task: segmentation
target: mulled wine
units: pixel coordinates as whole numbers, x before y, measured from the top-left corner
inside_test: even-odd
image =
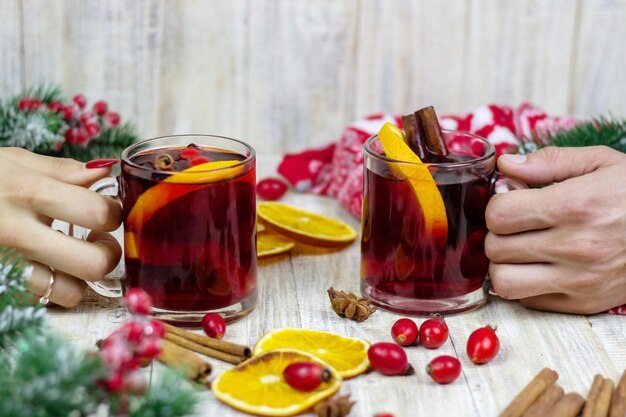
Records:
[[[140,287],[152,297],[156,314],[175,321],[198,322],[206,312],[217,311],[232,319],[248,312],[256,302],[256,218],[254,153],[245,144],[235,141],[233,150],[219,138],[198,136],[189,138],[184,147],[179,136],[175,146],[148,148],[129,156],[128,163],[123,163],[120,183],[122,196],[125,234],[125,256],[127,287]]]
[[[476,147],[476,137],[470,135],[466,149],[462,149],[461,134],[455,133],[455,146],[451,146],[451,153],[428,167],[434,181],[431,192],[439,193],[445,207],[444,220],[447,224],[447,232],[443,235],[433,233],[429,228],[427,216],[433,216],[433,209],[425,210],[421,207],[427,199],[419,193],[427,191],[428,184],[413,184],[395,167],[396,163],[386,158],[381,150],[374,151],[377,137],[371,138],[366,146],[361,250],[362,292],[376,304],[390,310],[403,313],[426,314],[435,311],[451,313],[475,308],[485,302],[484,282],[489,263],[484,251],[484,242],[487,232],[484,212],[491,195],[495,160],[492,146],[485,142]]]

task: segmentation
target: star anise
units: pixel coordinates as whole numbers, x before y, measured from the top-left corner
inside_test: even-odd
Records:
[[[354,401],[350,401],[349,394],[342,396],[336,396],[326,400],[322,401],[315,405],[313,410],[317,417],[344,417],[348,415],[352,407],[355,403]]]
[[[376,311],[375,307],[371,306],[369,301],[363,298],[360,298],[352,293],[346,293],[331,287],[327,291],[331,302],[332,308],[337,315],[359,322],[366,320],[372,314]]]

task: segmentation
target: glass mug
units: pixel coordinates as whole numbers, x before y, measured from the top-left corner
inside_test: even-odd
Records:
[[[255,307],[257,299],[256,278],[256,236],[255,153],[252,147],[238,140],[219,136],[203,135],[177,135],[146,140],[129,146],[121,154],[121,176],[108,178],[95,184],[92,189],[100,194],[120,197],[123,208],[123,231],[117,231],[118,238],[123,232],[124,262],[104,280],[89,284],[98,293],[107,297],[120,297],[125,288],[142,288],[153,298],[153,315],[162,319],[183,324],[197,324],[207,312],[221,313],[229,322],[248,314]],[[203,168],[191,165],[178,154],[191,143],[194,149],[190,153],[206,157],[216,165]],[[154,165],[157,157],[182,165],[188,169],[168,171],[159,169]],[[90,231],[73,225],[73,236],[85,239]]]
[[[507,179],[498,179],[495,172],[496,160],[493,145],[484,139],[470,133],[442,130],[451,155],[447,162],[426,164],[436,184],[408,178],[403,174],[424,165],[387,158],[376,135],[366,141],[364,149],[364,178],[361,245],[361,293],[379,307],[398,313],[424,315],[434,312],[451,314],[474,309],[483,305],[487,299],[486,279],[489,263],[484,250],[484,242],[486,235],[485,209],[492,193],[525,187]],[[420,197],[427,200],[432,193],[423,187],[436,187],[442,198],[445,212],[436,215],[447,217],[447,234],[442,235],[435,228],[429,231],[424,212],[433,217],[433,209],[421,210]]]

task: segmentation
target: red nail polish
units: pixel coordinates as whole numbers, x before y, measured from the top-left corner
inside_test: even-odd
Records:
[[[97,159],[87,162],[84,166],[88,169],[93,169],[107,167],[111,166],[119,162],[119,160],[117,159]]]

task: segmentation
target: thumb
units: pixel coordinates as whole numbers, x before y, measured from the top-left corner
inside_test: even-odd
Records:
[[[546,147],[527,155],[502,155],[498,160],[498,168],[505,176],[518,179],[528,184],[544,184],[562,181],[566,179],[581,176],[593,172],[603,166],[609,165],[616,161],[619,153],[605,146],[592,146],[590,147]]]

